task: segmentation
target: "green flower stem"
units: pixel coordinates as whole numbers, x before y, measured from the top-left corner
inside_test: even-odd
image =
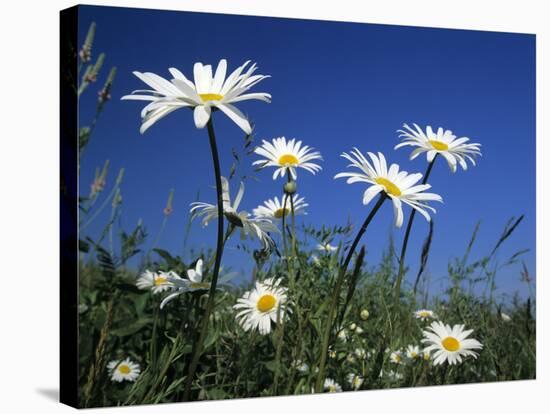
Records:
[[[373,218],[387,197],[385,192],[382,192],[376,204],[366,218],[355,238],[350,248],[341,268],[334,288],[322,340],[322,342],[319,369],[315,390],[317,392],[321,393],[325,377],[325,368],[331,332],[332,332],[334,315],[337,307],[341,288],[350,262],[359,242]]]
[[[402,245],[400,254],[398,275],[395,284],[395,300],[397,301],[399,298],[401,285],[404,274],[406,252],[410,234],[416,211],[415,209],[412,209],[411,213],[410,213]],[[437,158],[438,154],[432,159],[428,166],[422,182],[423,185],[426,184],[435,162]]]
[[[206,309],[201,322],[201,328],[199,337],[194,346],[194,350],[190,365],[188,370],[183,398],[184,401],[188,401],[190,396],[191,388],[202,350],[203,344],[207,334],[210,315],[214,306],[214,299],[216,291],[224,244],[224,226],[223,203],[221,175],[220,163],[218,153],[215,134],[211,115],[207,125],[216,181],[218,216],[217,246],[216,251],[216,255]]]

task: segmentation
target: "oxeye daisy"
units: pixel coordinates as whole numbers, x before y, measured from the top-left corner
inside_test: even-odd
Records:
[[[222,185],[223,212],[227,220],[236,227],[240,228],[241,234],[241,239],[245,239],[248,235],[251,239],[257,238],[263,243],[264,247],[270,247],[273,243],[273,239],[267,234],[270,232],[278,232],[277,228],[268,217],[252,217],[245,211],[238,212],[237,210],[244,195],[244,183],[241,182],[238,193],[232,204],[229,191],[229,182],[225,177],[221,177]],[[218,218],[218,210],[217,205],[201,202],[195,202],[191,204],[191,210],[192,218],[201,217],[203,226],[207,226],[210,221]]]
[[[233,104],[247,100],[259,100],[269,103],[271,99],[271,95],[267,93],[245,93],[258,83],[270,76],[258,75],[253,75],[257,68],[256,64],[249,65],[249,60],[226,77],[227,71],[227,60],[221,59],[214,73],[211,65],[204,65],[199,62],[195,63],[193,68],[194,82],[185,77],[178,69],[170,68],[169,71],[173,78],[168,80],[154,73],[146,72],[133,72],[135,76],[152,88],[147,90],[135,90],[129,95],[123,96],[122,100],[130,100],[151,101],[143,109],[141,113],[142,121],[140,132],[143,133],[156,122],[177,109],[186,107],[194,110],[194,121],[197,128],[203,128],[209,120],[213,110],[220,110],[239,126],[246,134],[250,134],[252,129],[245,115]]]
[[[127,358],[121,361],[117,360],[110,361],[107,366],[112,381],[119,382],[125,381],[134,382],[140,374],[140,368],[138,364],[130,360],[130,358]]]
[[[434,321],[427,330],[423,331],[424,338],[422,342],[428,345],[425,349],[426,352],[430,352],[435,351],[433,358],[435,366],[447,362],[452,365],[462,362],[463,356],[472,356],[477,359],[477,353],[472,350],[480,349],[484,346],[478,341],[468,337],[474,330],[464,330],[464,325],[454,325],[451,329],[450,325],[446,325],[439,321]]]
[[[319,171],[322,167],[310,161],[317,160],[322,160],[321,154],[306,145],[302,146],[302,141],[298,141],[291,139],[287,141],[285,137],[273,138],[271,143],[265,140],[262,141],[262,145],[253,151],[257,154],[266,158],[253,162],[253,165],[260,165],[261,168],[270,167],[276,167],[273,177],[275,180],[280,174],[283,178],[287,172],[291,175],[292,179],[297,179],[297,168],[302,168],[314,174]]]
[[[194,292],[198,291],[205,292],[210,289],[210,283],[203,280],[203,260],[200,259],[196,262],[195,267],[187,270],[187,278],[182,278],[173,272],[168,275],[168,281],[171,282],[175,291],[164,298],[160,305],[161,310],[168,303],[180,295],[190,292]],[[227,273],[218,279],[217,290],[228,284],[229,282],[235,274],[233,273]]]
[[[420,213],[430,222],[430,216],[427,210],[435,213],[435,209],[427,204],[428,201],[437,201],[442,202],[442,198],[437,194],[424,192],[432,187],[428,184],[415,185],[422,177],[421,173],[411,174],[400,170],[398,164],[391,164],[388,169],[385,157],[382,153],[375,154],[368,152],[371,162],[355,147],[350,154],[343,152],[342,157],[350,161],[350,167],[358,168],[361,172],[345,172],[337,174],[334,178],[347,178],[347,184],[362,182],[372,185],[363,193],[363,204],[367,205],[379,192],[384,192],[393,202],[395,221],[396,227],[400,228],[403,223],[403,216],[402,203],[407,204]]]
[[[420,319],[423,321],[427,321],[426,320],[435,318],[434,312],[430,310],[425,309],[421,309],[414,312],[414,314],[415,318]]]
[[[146,290],[150,289],[153,294],[164,292],[172,289],[174,285],[170,279],[173,279],[178,277],[175,273],[171,272],[163,272],[161,271],[157,273],[147,270],[139,276],[136,282],[137,287],[142,290]]]
[[[398,350],[399,351],[395,351],[390,354],[390,361],[393,363],[398,364],[402,364],[403,362],[403,356],[402,351]]]
[[[258,218],[265,218],[277,220],[287,216],[291,213],[291,196],[293,201],[295,215],[302,214],[306,214],[305,209],[308,205],[303,197],[299,197],[298,193],[290,196],[283,196],[280,201],[278,197],[265,201],[264,204],[259,206],[253,210],[253,215]],[[286,206],[285,203],[285,197],[288,197],[286,201]]]
[[[416,147],[412,152],[410,156],[411,160],[415,158],[422,153],[426,152],[428,162],[433,161],[434,157],[439,154],[445,158],[452,172],[456,172],[458,162],[465,171],[468,168],[466,160],[468,160],[475,166],[475,156],[481,156],[480,143],[468,143],[470,140],[466,137],[457,138],[450,130],[445,130],[440,127],[434,132],[431,126],[427,126],[425,133],[418,125],[413,123],[414,129],[406,124],[403,125],[404,130],[397,130],[404,141],[397,145],[396,144],[395,149],[407,146]]]
[[[237,302],[233,307],[238,312],[236,317],[243,329],[248,331],[257,329],[262,336],[270,333],[272,322],[276,323],[278,319],[281,320],[285,317],[286,313],[290,311],[287,306],[287,289],[280,286],[281,279],[270,278],[262,282],[256,282],[254,289],[245,293]]]
[[[352,373],[351,373],[347,375],[347,381],[350,386],[353,390],[358,390],[361,386],[363,384],[364,380],[360,375]]]
[[[407,357],[408,358],[412,360],[415,360],[419,358],[420,358],[420,351],[419,346],[409,345],[408,346],[406,349],[406,353]]]
[[[337,382],[330,378],[326,378],[323,385],[323,389],[328,392],[342,392],[342,388]]]

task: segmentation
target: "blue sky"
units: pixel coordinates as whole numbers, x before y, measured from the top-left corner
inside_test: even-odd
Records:
[[[80,99],[80,121],[83,126],[94,117],[97,90],[105,79],[109,65],[118,67],[112,98],[99,121],[81,164],[81,188],[86,195],[96,167],[108,159],[112,162],[107,186],[112,185],[119,167],[127,170],[122,189],[124,200],[121,225],[129,231],[141,217],[154,240],[163,218],[163,210],[170,189],[175,188],[174,211],[158,246],[181,255],[189,205],[200,191],[200,200],[214,203],[213,174],[206,130],[196,130],[190,110],[178,110],[150,128],[143,136],[139,134],[141,102],[120,101],[119,97],[144,86],[131,72],[135,70],[154,72],[169,79],[168,67],[176,67],[191,77],[194,61],[216,65],[220,58],[228,58],[229,71],[249,59],[258,63],[259,73],[272,75],[254,90],[273,94],[272,104],[249,100],[238,105],[255,124],[255,142],[280,136],[295,137],[323,153],[322,171],[314,176],[302,170],[299,174],[299,191],[310,205],[303,222],[318,225],[345,224],[349,218],[358,227],[370,209],[360,203],[364,188],[360,184],[348,185],[332,178],[347,166],[339,154],[356,146],[362,151],[382,151],[388,160],[411,172],[425,172],[425,156],[409,162],[409,149],[392,150],[399,141],[397,131],[405,122],[443,127],[482,144],[483,156],[476,167],[452,174],[446,164],[439,159],[430,178],[433,191],[443,196],[445,204],[438,207],[429,267],[435,290],[445,278],[448,260],[463,254],[476,222],[482,222],[472,259],[490,252],[509,217],[525,214],[525,220],[498,254],[502,260],[521,248],[532,249],[524,257],[531,273],[535,275],[535,35],[224,15],[81,6],[79,44],[83,42],[89,23],[97,22],[94,56],[103,51],[107,55],[105,71]],[[385,205],[364,237],[370,264],[377,264],[392,229],[393,214],[390,205]],[[224,175],[230,174],[232,148],[242,150],[243,132],[219,112],[214,119]],[[254,174],[259,181],[247,180],[243,208],[249,211],[268,198],[280,196],[282,181],[272,181],[271,170]],[[409,246],[408,263],[416,275],[421,247],[429,226],[421,217],[417,217]],[[526,292],[519,282],[519,266],[513,266],[498,273],[499,293]],[[224,265],[242,271],[244,280],[249,278],[250,260],[236,249],[235,239],[224,252]],[[202,229],[197,221],[191,230],[190,243],[197,248],[215,246],[215,225]],[[254,172],[250,164],[257,156],[243,159],[236,177]],[[107,210],[88,231],[94,237],[108,218]],[[396,243],[400,245],[404,230],[393,230]],[[232,180],[232,190],[238,186],[237,180]]]

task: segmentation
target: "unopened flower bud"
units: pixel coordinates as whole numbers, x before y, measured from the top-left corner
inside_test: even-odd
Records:
[[[284,184],[284,192],[287,194],[291,195],[295,193],[296,193],[297,187],[296,182],[293,180]]]
[[[370,314],[368,310],[366,309],[362,309],[360,313],[360,318],[364,321],[366,321],[369,317]]]

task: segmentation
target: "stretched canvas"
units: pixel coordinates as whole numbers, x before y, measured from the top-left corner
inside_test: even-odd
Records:
[[[525,34],[79,5],[61,12],[60,58],[61,128],[61,401],[80,408],[338,392],[534,379],[536,375],[535,227],[535,35]]]

